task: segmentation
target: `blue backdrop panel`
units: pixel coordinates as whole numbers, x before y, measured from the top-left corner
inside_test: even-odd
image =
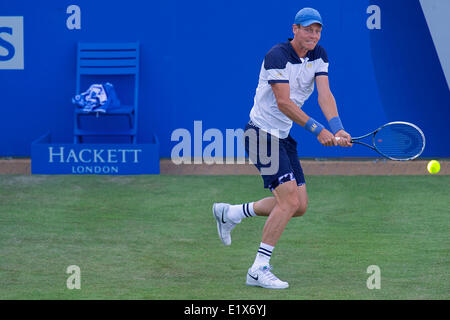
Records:
[[[139,41],[141,45],[141,66],[138,143],[149,143],[155,133],[160,139],[160,157],[169,157],[176,141],[171,141],[171,133],[178,128],[184,128],[193,133],[194,121],[202,121],[203,132],[211,127],[221,130],[243,128],[248,119],[262,61],[267,51],[274,45],[292,36],[292,22],[296,12],[304,6],[316,7],[325,21],[320,44],[327,50],[330,61],[329,79],[345,127],[354,137],[375,129],[387,121],[402,120],[414,122],[422,128],[428,138],[424,156],[449,157],[450,153],[447,141],[450,137],[445,125],[449,118],[449,90],[440,60],[419,0],[385,1],[324,0],[286,1],[281,5],[272,1],[205,1],[189,2],[176,0],[171,2],[86,0],[70,1],[52,0],[36,3],[24,0],[0,1],[0,156],[31,156],[31,142],[50,130],[54,142],[65,143],[73,141],[73,107],[71,100],[75,93],[75,55],[77,42],[118,42]],[[309,157],[336,157],[376,156],[372,151],[356,146],[350,150],[322,147],[313,136],[295,124],[291,134],[298,140],[300,156]],[[19,39],[5,31],[9,24],[2,17],[23,17],[23,39]],[[23,69],[7,69],[5,60],[11,60],[11,43],[18,48],[14,53],[20,55],[19,41],[23,43]],[[304,106],[304,111],[325,124],[315,92]],[[374,3],[380,8],[381,29],[369,29],[366,22],[373,15],[366,9]],[[74,14],[66,10],[74,3],[80,8],[80,29],[69,29]]]

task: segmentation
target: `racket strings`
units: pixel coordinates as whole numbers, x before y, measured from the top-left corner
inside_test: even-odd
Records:
[[[424,147],[424,138],[422,133],[414,127],[405,123],[399,123],[395,124],[391,124],[384,127],[374,135],[374,146],[383,154],[391,158],[407,160],[420,155]]]

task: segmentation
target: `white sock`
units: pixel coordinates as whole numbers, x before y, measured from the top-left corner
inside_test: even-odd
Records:
[[[246,218],[256,216],[255,212],[254,211],[254,202],[249,202],[251,203],[247,203],[236,205],[230,205],[228,213],[228,218],[235,223],[240,223],[243,218]]]
[[[265,266],[269,265],[270,260],[274,247],[269,245],[262,242],[261,242],[254,262],[251,269],[255,269],[261,266]]]

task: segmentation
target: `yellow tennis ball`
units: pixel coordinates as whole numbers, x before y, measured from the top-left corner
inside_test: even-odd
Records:
[[[430,160],[427,166],[427,169],[431,174],[435,174],[439,172],[440,170],[440,164],[439,162],[435,160]]]

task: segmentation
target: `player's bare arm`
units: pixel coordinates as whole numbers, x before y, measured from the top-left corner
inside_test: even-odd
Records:
[[[334,118],[339,117],[337,106],[334,96],[331,91],[329,85],[329,80],[327,75],[320,75],[316,77],[316,82],[318,93],[318,102],[324,115],[328,122]],[[340,147],[352,147],[351,139],[351,135],[347,133],[343,128],[335,133],[335,137],[343,138],[337,141]]]
[[[289,118],[296,123],[304,127],[310,118],[307,114],[298,107],[290,98],[290,88],[288,83],[273,83],[271,84],[278,106],[279,110],[285,114]],[[334,146],[338,145],[336,140],[332,133],[327,130],[328,129],[323,128],[317,138],[322,145],[327,146]]]

